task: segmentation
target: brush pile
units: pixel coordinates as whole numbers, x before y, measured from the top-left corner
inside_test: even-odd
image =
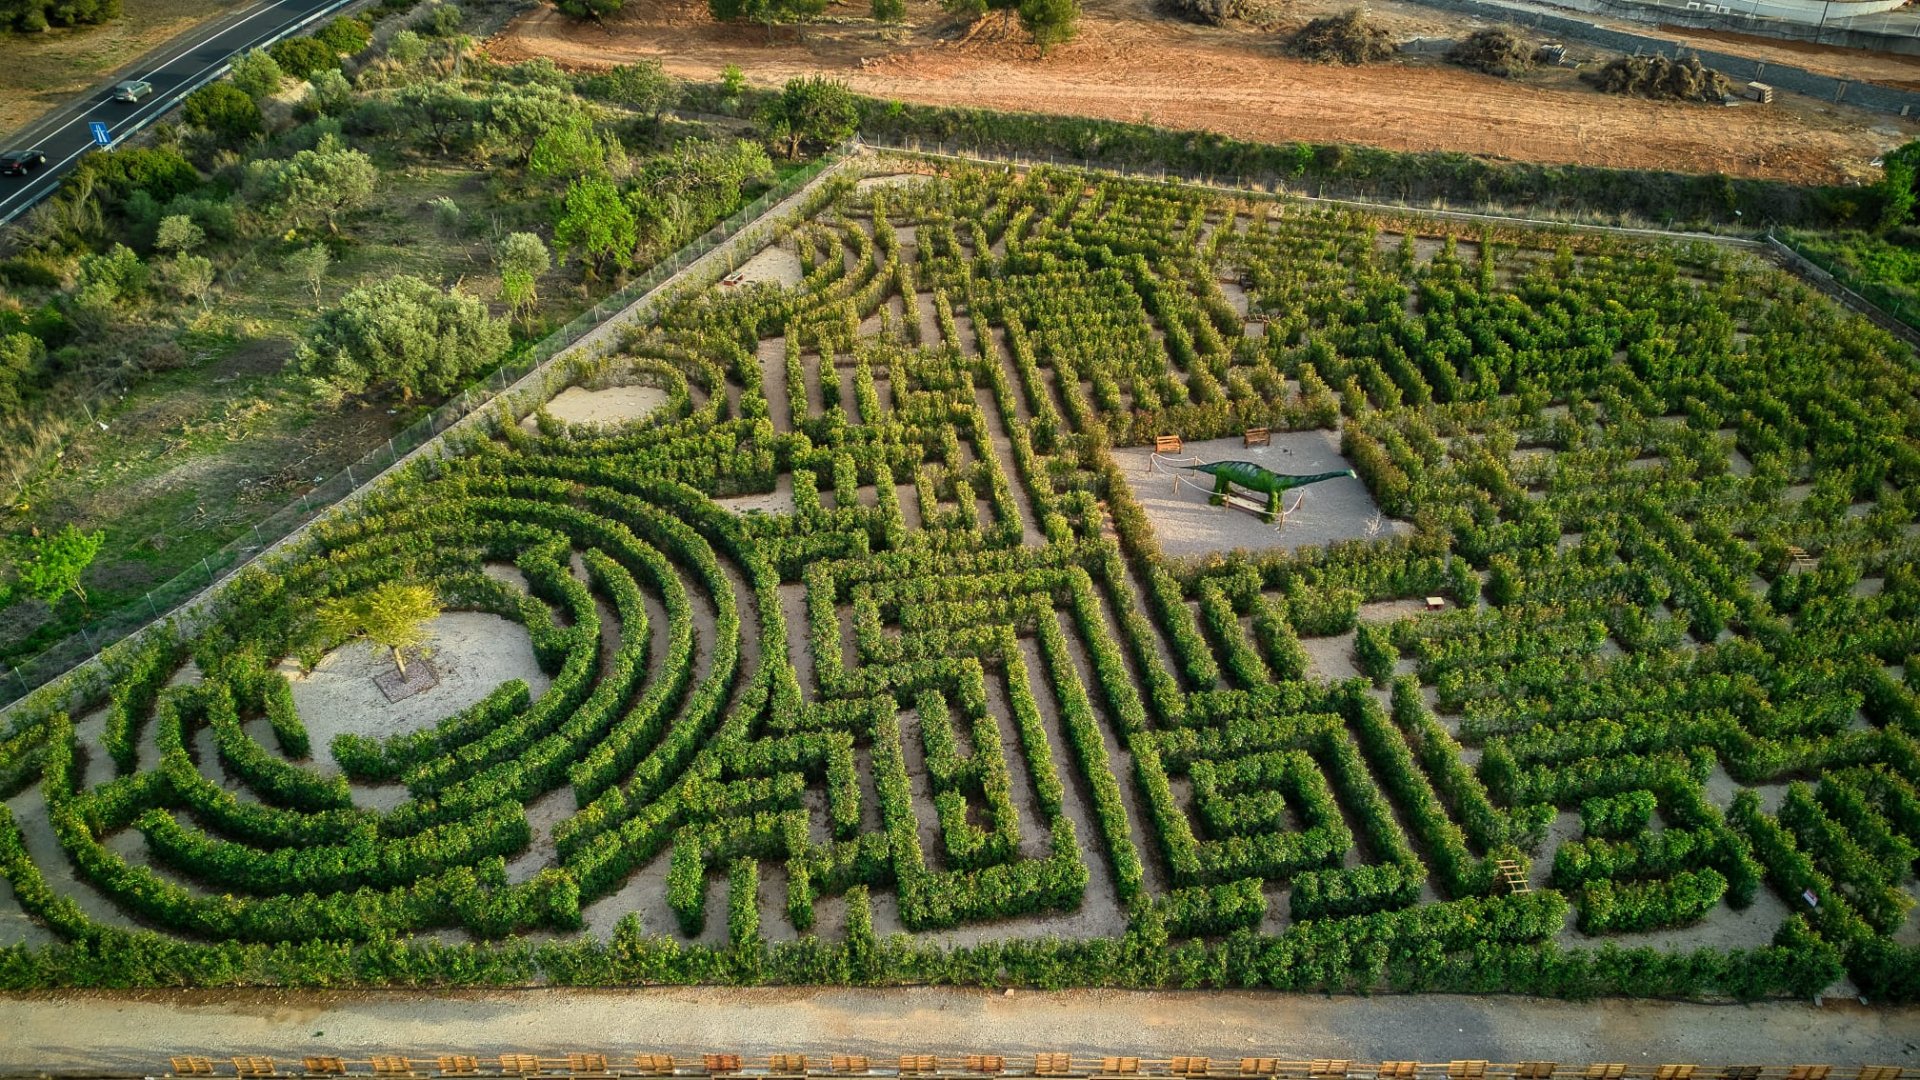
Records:
[[[1533,48],[1508,30],[1501,28],[1490,28],[1476,31],[1455,44],[1446,56],[1449,62],[1477,71],[1503,78],[1510,78],[1532,67]]]
[[[1395,51],[1387,31],[1371,23],[1358,8],[1337,15],[1315,18],[1294,34],[1287,47],[1290,55],[1315,62],[1356,65],[1388,59]]]
[[[1634,95],[1660,100],[1724,103],[1734,92],[1734,85],[1724,75],[1703,65],[1696,56],[1677,61],[1658,55],[1650,57],[1624,57],[1613,61],[1585,78],[1603,92]]]

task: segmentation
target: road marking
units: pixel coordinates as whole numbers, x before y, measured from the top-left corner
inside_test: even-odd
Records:
[[[259,9],[243,18],[239,18],[174,56],[163,62],[142,78],[150,78],[168,66],[234,29],[271,9],[267,5],[272,4],[277,8],[277,0],[259,0],[255,7]]]
[[[258,46],[260,42],[281,38],[303,28],[329,13],[347,5],[352,0],[333,0],[252,38],[234,49],[217,64],[189,73],[168,94],[159,94],[146,106],[138,106],[126,116],[107,122],[110,129],[130,125],[127,130],[114,138],[114,142],[139,130],[154,119],[176,106],[193,90],[226,73],[230,68],[232,58]],[[0,212],[17,200],[25,198],[25,202],[11,210],[0,214],[0,226],[7,225],[32,205],[58,188],[58,178],[53,175],[68,166],[76,159],[95,147],[89,142],[49,167],[38,186],[30,181],[20,190],[0,201]],[[228,26],[177,56],[176,60],[268,10],[279,10],[275,0],[258,0],[262,4],[275,4]],[[84,115],[72,119],[42,137],[42,141],[51,138],[77,123],[94,122]],[[95,108],[105,102],[93,102]]]

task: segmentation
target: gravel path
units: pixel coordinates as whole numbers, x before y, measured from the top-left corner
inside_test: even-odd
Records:
[[[1175,1054],[1353,1059],[1618,1061],[1644,1065],[1668,1062],[1753,1063],[1920,1064],[1920,1010],[1792,1003],[1740,1006],[1614,1002],[1569,1003],[1522,998],[1447,996],[1353,998],[1247,993],[1081,991],[1004,996],[972,989],[830,990],[655,988],[642,991],[532,991],[446,994],[194,992],[0,999],[0,1068],[11,1072],[162,1068],[170,1053],[264,1054],[286,1059],[321,1052],[353,1057],[381,1051],[414,1054],[587,1051],[696,1053],[703,1050],[866,1054],[999,1052],[1014,1056],[1045,1050],[1166,1058]]]

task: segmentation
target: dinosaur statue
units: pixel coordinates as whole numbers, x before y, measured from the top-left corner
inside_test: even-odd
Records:
[[[1243,461],[1221,461],[1205,464],[1180,466],[1187,469],[1212,475],[1215,482],[1210,502],[1216,506],[1225,504],[1231,483],[1268,496],[1267,508],[1261,518],[1270,523],[1276,521],[1281,513],[1281,494],[1287,490],[1334,478],[1355,476],[1354,470],[1347,469],[1307,475],[1279,474],[1255,463]]]

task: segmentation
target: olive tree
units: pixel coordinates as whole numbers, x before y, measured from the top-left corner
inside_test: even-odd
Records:
[[[538,302],[538,277],[551,267],[551,258],[548,248],[538,235],[526,232],[516,232],[507,236],[496,253],[496,260],[500,268],[503,298],[513,312],[527,319]]]
[[[338,216],[365,205],[373,193],[378,173],[368,155],[345,146],[336,135],[326,134],[314,149],[302,150],[288,160],[256,162],[249,180],[263,211],[305,226],[324,223],[330,233],[338,233]]]
[[[779,96],[768,102],[762,117],[770,145],[783,149],[787,158],[797,158],[804,145],[826,146],[841,143],[857,131],[858,111],[852,94],[845,84],[820,76],[789,79]]]
[[[356,394],[397,391],[403,399],[450,394],[474,373],[495,364],[511,342],[505,323],[491,317],[484,303],[470,296],[440,289],[414,276],[400,275],[349,291],[337,307],[319,317],[296,353],[300,369],[329,393]]]

